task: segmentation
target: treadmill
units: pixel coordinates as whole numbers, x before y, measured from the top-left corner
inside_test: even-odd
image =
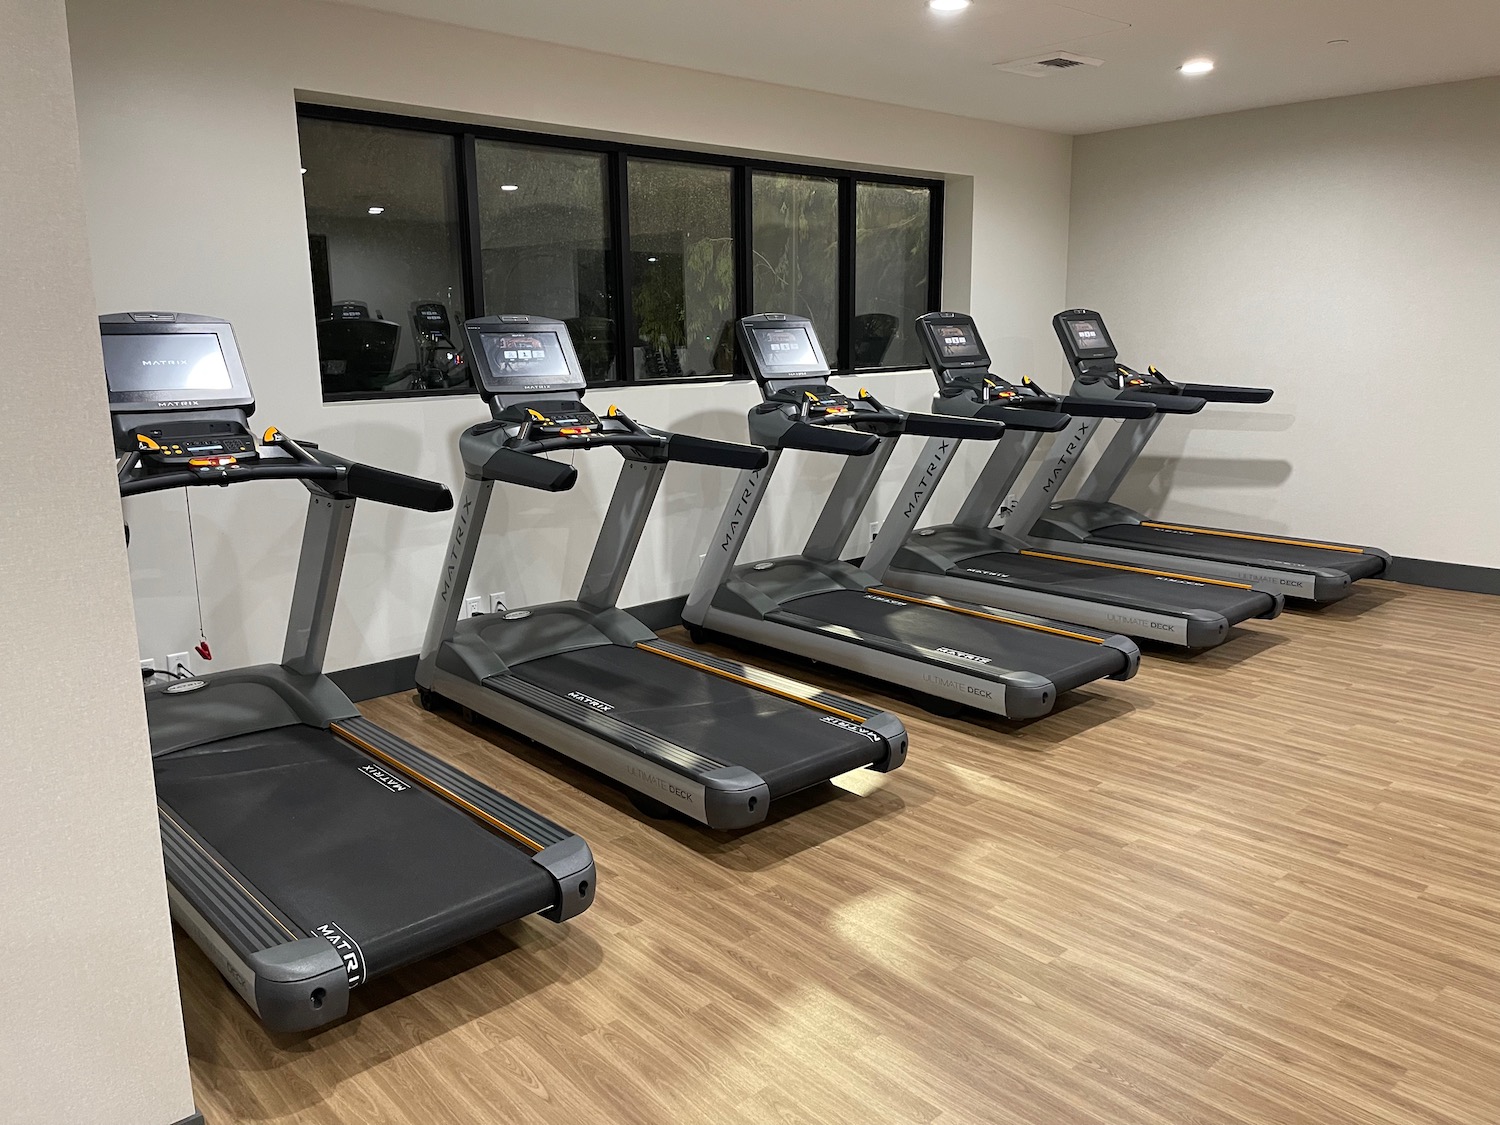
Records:
[[[269,428],[259,442],[247,423],[255,403],[229,323],[211,317],[151,312],[101,316],[101,334],[122,496],[266,480],[299,480],[310,495],[282,661],[148,686],[145,700],[171,913],[270,1031],[302,1031],[345,1016],[351,991],[372,978],[534,913],[562,922],[592,904],[596,880],[590,850],[582,839],[369,721],[321,670],[355,507],[359,498],[434,513],[452,508],[452,494],[438,484],[355,463]]]
[[[1198,651],[1227,641],[1232,626],[1250,618],[1274,618],[1282,610],[1282,594],[1244,582],[1205,576],[1184,565],[1158,567],[1088,558],[1031,544],[1011,530],[1031,525],[1023,510],[1044,504],[1061,482],[1067,457],[1076,456],[1077,433],[1095,427],[1100,417],[1141,418],[1155,413],[1155,403],[1049,397],[1028,378],[1018,385],[990,372],[990,360],[972,318],[965,313],[937,312],[918,317],[915,328],[940,388],[933,410],[951,418],[1005,418],[1009,433],[986,462],[952,523],[916,530],[916,523],[957,449],[931,440],[883,523],[864,565],[877,576],[929,593],[982,600],[995,605],[1039,613]],[[1054,446],[1002,530],[992,525],[1043,432],[1054,432]]]
[[[827,384],[831,373],[810,320],[799,316],[761,313],[738,323],[740,343],[765,400],[748,413],[751,439],[771,451],[766,466],[745,468],[725,509],[683,614],[695,638],[711,633],[771,647],[915,689],[953,711],[953,703],[1012,718],[1032,718],[1051,712],[1060,694],[1103,678],[1128,679],[1138,667],[1138,646],[1120,635],[976,604],[924,596],[880,579],[840,557],[899,438],[905,433],[931,435],[934,442],[956,444],[961,437],[995,441],[1005,430],[998,422],[898,412],[882,406],[865,390],[851,400]],[[843,455],[846,460],[802,553],[738,566],[736,561],[783,449],[798,449]]]
[[[1375,548],[1153,520],[1111,500],[1167,413],[1191,415],[1210,403],[1259,404],[1273,397],[1270,389],[1172,382],[1153,366],[1142,374],[1118,362],[1118,354],[1100,313],[1078,308],[1058,314],[1052,322],[1074,375],[1073,394],[1094,401],[1151,401],[1159,408],[1155,416],[1123,421],[1074,497],[1044,508],[1029,527],[1017,525],[1016,532],[1032,540],[1038,548],[1062,550],[1087,557],[1147,566],[1187,565],[1196,573],[1278,590],[1288,598],[1314,603],[1336,602],[1351,593],[1353,581],[1383,575],[1390,563],[1390,554]],[[1099,424],[1096,420],[1078,430],[1058,468],[1065,478]],[[1063,482],[1060,477],[1051,495],[1057,496]]]
[[[466,477],[416,676],[422,701],[431,710],[449,701],[553,749],[625,785],[644,812],[677,812],[716,829],[739,829],[765,820],[771,804],[782,797],[858,768],[888,771],[904,763],[907,733],[896,716],[796,681],[659,638],[616,603],[669,462],[749,468],[765,463],[764,450],[658,430],[635,422],[613,406],[600,417],[582,403],[585,379],[564,321],[532,316],[490,316],[465,323],[471,370],[493,418],[465,429],[458,443]],[[604,447],[616,449],[624,462],[577,599],[461,618],[460,611],[495,482],[559,493],[573,487],[578,475],[571,463],[546,457]]]

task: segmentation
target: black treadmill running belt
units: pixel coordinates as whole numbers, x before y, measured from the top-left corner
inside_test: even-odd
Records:
[[[883,759],[888,747],[823,720],[824,712],[642,649],[602,645],[536,659],[512,668],[515,676],[556,695],[577,699],[579,694],[611,716],[716,760],[751,770],[765,781],[773,799]]]
[[[1271,595],[1260,591],[1212,582],[1199,582],[1142,573],[1113,566],[1054,560],[1013,552],[996,552],[965,558],[954,573],[1043,593],[1123,606],[1149,612],[1183,613],[1196,610],[1220,614],[1232,625],[1267,612],[1275,602]]]
[[[936,607],[896,600],[857,590],[839,590],[812,594],[786,602],[787,611],[820,621],[927,650],[954,649],[984,658],[989,663],[973,662],[975,672],[1028,671],[1052,681],[1061,693],[1125,669],[1127,656],[1116,648],[1015,625],[1009,625]]]
[[[1341,551],[1302,545],[1158,528],[1135,524],[1118,524],[1096,529],[1090,536],[1091,540],[1173,555],[1242,564],[1305,569],[1325,569],[1348,574],[1353,579],[1375,577],[1383,571],[1385,564],[1380,556],[1364,552]]]
[[[364,954],[367,975],[384,972],[553,905],[556,884],[524,849],[495,834],[420,785],[375,762],[332,733],[298,725],[229,739],[155,760],[157,796],[307,932],[332,921],[355,940]],[[361,768],[368,765],[406,785],[399,791]]]

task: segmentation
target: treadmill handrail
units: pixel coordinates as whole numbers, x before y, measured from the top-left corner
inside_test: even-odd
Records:
[[[139,477],[129,477],[139,462],[132,462],[121,472],[119,484],[121,496],[129,496],[184,487],[203,486],[223,486],[253,480],[290,479],[321,483],[338,481],[345,476],[345,471],[337,467],[296,463],[236,465],[165,472]]]
[[[1061,400],[1061,407],[1075,417],[1093,417],[1123,420],[1139,420],[1151,417],[1159,411],[1154,404],[1138,400],[1121,399],[1109,400],[1093,399],[1076,396],[1067,396]]]
[[[1183,394],[1202,398],[1211,403],[1226,403],[1259,404],[1269,401],[1274,396],[1274,390],[1270,388],[1188,383],[1179,385]]]
[[[1019,431],[1044,433],[1057,432],[1067,427],[1073,419],[1073,414],[1054,409],[1041,409],[1031,406],[1017,406],[1001,401],[986,403],[976,412],[975,417],[983,419],[991,419],[1003,422],[1007,428]]]
[[[902,432],[914,436],[948,438],[960,440],[997,441],[1004,436],[1007,423],[997,418],[963,417],[914,412],[905,415]]]
[[[1121,392],[1115,402],[1126,402],[1147,403],[1155,407],[1157,412],[1165,414],[1194,414],[1200,412],[1208,404],[1205,399],[1188,395],[1167,393],[1165,394],[1133,390],[1126,390]]]
[[[454,506],[450,489],[439,483],[343,458],[312,443],[300,443],[273,429],[267,431],[267,447],[284,451],[292,460],[238,462],[226,465],[159,471],[134,476],[143,464],[138,452],[122,457],[118,473],[120,495],[130,496],[185,487],[223,486],[255,480],[287,479],[300,481],[336,499],[359,499],[426,512],[448,511]]]
[[[778,447],[853,456],[866,456],[874,452],[880,442],[880,435],[798,421],[794,422],[783,431],[778,440]]]

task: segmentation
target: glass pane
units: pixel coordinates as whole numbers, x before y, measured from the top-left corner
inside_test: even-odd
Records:
[[[489,315],[526,314],[552,317],[566,321],[587,380],[594,383],[619,379],[614,331],[615,304],[610,284],[612,257],[604,155],[483,140],[475,141],[485,312]]]
[[[734,358],[735,275],[732,212],[732,172],[729,168],[631,159],[627,165],[632,309],[636,335],[634,358],[635,378],[643,379],[732,374]]]
[[[915,318],[929,311],[929,250],[931,243],[931,189],[859,182],[856,187],[855,312],[852,347],[854,367],[926,366],[915,332]]]
[[[455,343],[465,307],[459,231],[454,143],[449,135],[301,118],[299,131],[323,393],[376,396],[387,392],[443,389],[470,385]]]
[[[752,207],[754,266],[753,312],[786,312],[811,318],[830,363],[837,367],[840,344],[838,308],[839,292],[838,182],[831,178],[755,172],[752,177]]]

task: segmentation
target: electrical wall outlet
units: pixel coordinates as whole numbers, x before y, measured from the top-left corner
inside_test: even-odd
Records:
[[[879,534],[881,525],[879,521],[871,521],[869,525],[869,533],[872,543]]]
[[[507,594],[503,591],[491,593],[488,597],[488,601],[487,612],[492,614],[503,613],[507,610]]]
[[[472,617],[481,615],[484,611],[482,598],[478,596],[473,596],[464,598],[463,608],[465,617]]]
[[[139,661],[144,680],[146,674],[154,674],[156,669],[156,661],[148,658],[141,658]]]
[[[191,652],[168,653],[166,659],[165,670],[176,675],[187,676],[194,676],[193,656]]]

